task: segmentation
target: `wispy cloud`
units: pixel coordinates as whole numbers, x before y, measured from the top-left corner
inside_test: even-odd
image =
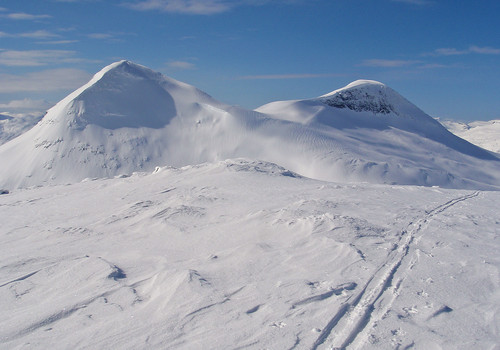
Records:
[[[269,3],[276,3],[291,4],[301,2],[300,0],[135,0],[137,1],[123,3],[123,5],[132,9],[142,11],[147,11],[154,10],[171,13],[176,13],[196,15],[211,15],[226,12],[238,6],[260,6]]]
[[[335,77],[342,76],[339,74],[309,74],[282,74],[260,75],[253,75],[243,76],[236,78],[239,80],[270,80],[291,79],[301,79],[320,78]]]
[[[196,67],[193,63],[185,61],[169,61],[171,62],[167,62],[167,64],[170,68],[186,70],[193,69]]]
[[[424,69],[434,69],[445,68],[449,68],[452,66],[449,66],[437,63],[428,63],[420,66],[417,68]]]
[[[89,80],[91,76],[90,74],[84,71],[76,69],[53,69],[22,75],[0,74],[0,93],[27,92],[38,92],[57,91],[74,89],[80,86]]]
[[[423,54],[426,56],[453,56],[460,55],[475,54],[479,54],[500,55],[500,49],[491,47],[480,47],[473,45],[466,49],[461,50],[454,48],[439,48],[430,53]]]
[[[25,38],[44,39],[60,37],[60,35],[50,32],[46,30],[36,30],[38,31],[19,33],[13,34],[4,32],[0,32],[0,37],[7,37],[16,38],[14,37]]]
[[[27,67],[42,66],[50,64],[71,63],[82,62],[86,60],[75,57],[76,53],[75,51],[63,50],[29,50],[25,51],[9,50],[0,50],[0,65],[9,66],[23,66]]]
[[[23,33],[18,34],[15,36],[27,38],[42,39],[59,37],[59,35],[52,33],[46,30],[36,30],[38,31]]]
[[[69,3],[86,2],[98,2],[102,0],[54,0],[52,1],[58,2]]]
[[[56,40],[54,41],[44,41],[36,42],[38,44],[57,45],[62,45],[76,43],[80,41],[76,40]]]
[[[98,40],[120,41],[121,41],[124,40],[119,37],[128,36],[135,36],[138,34],[127,32],[107,32],[103,33],[91,33],[86,35],[87,38]]]
[[[15,100],[5,103],[0,104],[0,109],[5,110],[12,112],[21,112],[25,113],[35,111],[41,111],[46,110],[52,106],[52,104],[45,100],[36,100],[27,98],[20,100]]]
[[[21,13],[11,13],[6,15],[2,15],[2,17],[3,17],[15,20],[31,20],[44,19],[51,18],[52,16],[44,14],[40,15],[37,15],[20,12]]]
[[[393,2],[397,2],[410,4],[417,5],[428,5],[433,3],[432,1],[428,0],[392,0]]]
[[[421,63],[421,61],[413,60],[398,60],[378,59],[366,59],[368,60],[364,60],[361,64],[362,66],[377,67],[385,67],[390,68],[408,66],[416,64]]]
[[[462,55],[467,54],[470,52],[467,50],[458,50],[455,48],[438,48],[440,49],[436,49],[432,54],[433,54],[437,56],[447,56]]]
[[[114,35],[107,33],[92,33],[87,35],[88,38],[102,40],[111,39],[115,36]]]
[[[230,1],[220,0],[145,0],[127,4],[130,8],[142,11],[155,10],[159,10],[164,12],[181,13],[190,14],[207,15],[219,13],[228,11],[232,6]]]
[[[471,46],[469,49],[469,51],[473,53],[484,54],[491,54],[496,55],[500,54],[500,50],[499,48],[485,47]]]

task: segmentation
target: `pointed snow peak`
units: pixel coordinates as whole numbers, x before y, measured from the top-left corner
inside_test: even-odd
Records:
[[[102,79],[106,76],[111,75],[122,74],[126,74],[130,76],[135,76],[140,77],[149,78],[153,80],[158,80],[162,75],[146,67],[132,62],[127,60],[120,60],[122,61],[115,62],[105,67],[95,74],[91,82],[96,82]]]
[[[69,95],[50,110],[44,119],[45,123],[61,122],[73,129],[83,129],[90,124],[100,126],[107,129],[115,129],[125,127],[139,127],[160,128],[166,125],[176,114],[176,104],[170,90],[180,87],[174,80],[164,77],[159,73],[145,67],[126,60],[122,60],[111,64],[105,67],[93,76],[89,82]]]
[[[384,84],[380,82],[372,80],[364,80],[360,79],[362,80],[357,80],[340,89],[335,90],[327,94],[320,96],[321,97],[328,97],[334,95],[338,93],[346,90],[357,89],[365,89],[367,90],[380,88],[378,89],[384,89],[388,87]]]

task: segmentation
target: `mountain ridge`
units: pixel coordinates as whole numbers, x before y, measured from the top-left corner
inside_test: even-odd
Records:
[[[56,104],[35,127],[0,147],[0,158],[5,165],[0,171],[0,187],[9,189],[56,183],[72,183],[86,178],[109,177],[140,171],[152,171],[158,166],[182,166],[235,158],[247,158],[271,162],[304,176],[329,181],[406,184],[460,188],[496,188],[500,186],[498,157],[456,137],[393,90],[378,82],[360,81],[315,99],[275,102],[251,111],[221,103],[195,87],[164,76],[145,67],[125,60],[106,66],[87,83]],[[380,111],[356,110],[355,105],[380,107],[380,101],[391,105],[391,109]],[[352,107],[337,108],[327,104],[335,95]],[[405,111],[421,111],[406,115]]]

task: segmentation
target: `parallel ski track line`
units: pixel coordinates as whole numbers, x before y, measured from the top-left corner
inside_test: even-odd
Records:
[[[362,289],[353,299],[342,304],[336,313],[329,321],[312,346],[310,350],[317,350],[321,345],[326,343],[331,344],[328,349],[344,349],[351,345],[365,329],[369,323],[373,324],[375,305],[393,284],[394,288],[389,304],[385,306],[383,311],[374,316],[378,319],[382,317],[395,299],[400,286],[404,278],[398,279],[394,284],[393,281],[395,276],[409,252],[411,244],[414,240],[417,233],[421,231],[423,225],[434,216],[443,212],[456,204],[478,196],[481,191],[477,191],[470,194],[453,199],[430,210],[425,212],[424,216],[414,222],[410,222],[405,229],[401,231],[399,241],[386,260],[375,272]],[[414,263],[410,262],[409,271]]]

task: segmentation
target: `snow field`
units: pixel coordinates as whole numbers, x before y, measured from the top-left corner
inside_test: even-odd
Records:
[[[496,206],[499,193],[406,186],[331,183],[308,179],[266,162],[238,159],[181,168],[158,168],[155,173],[22,190],[0,196],[2,214],[0,278],[1,308],[5,314],[0,323],[0,344],[7,348],[108,348],[265,348],[328,349],[332,347],[365,348],[407,347],[488,348],[499,342],[498,245],[500,219]]]

